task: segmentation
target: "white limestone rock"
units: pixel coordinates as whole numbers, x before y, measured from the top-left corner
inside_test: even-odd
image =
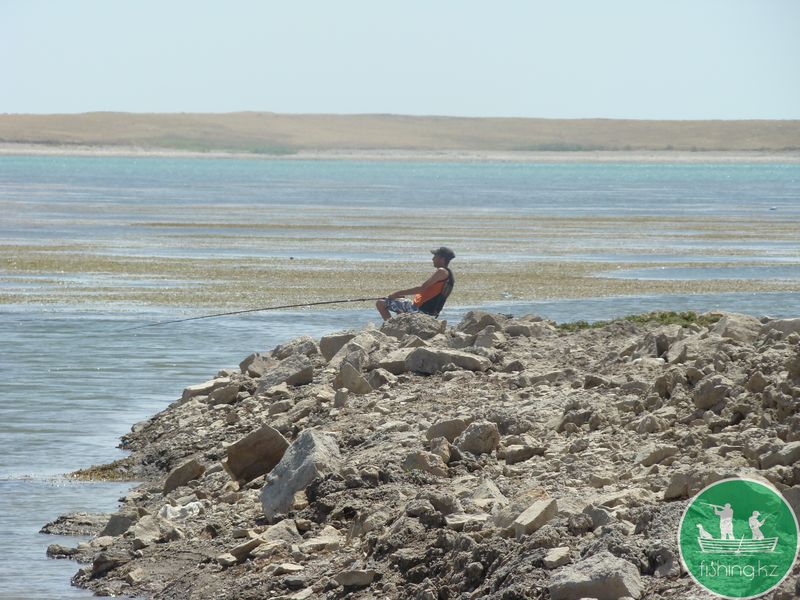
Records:
[[[287,513],[293,505],[295,493],[305,489],[316,477],[337,471],[341,464],[340,451],[334,435],[314,429],[305,429],[288,448],[280,462],[267,474],[266,482],[261,492],[261,505],[266,518],[271,521],[276,515]]]

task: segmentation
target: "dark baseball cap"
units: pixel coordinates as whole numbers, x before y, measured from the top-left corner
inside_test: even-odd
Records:
[[[452,249],[443,246],[438,248],[430,250],[433,255],[443,256],[442,257],[449,261],[455,258],[455,254]]]

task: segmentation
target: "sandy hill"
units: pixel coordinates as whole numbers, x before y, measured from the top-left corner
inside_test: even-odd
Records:
[[[230,151],[263,154],[289,154],[304,150],[368,150],[563,151],[597,150],[767,151],[771,153],[800,150],[800,121],[650,121],[594,119],[470,118],[436,116],[287,114],[248,112],[220,114],[145,114],[104,112],[66,115],[0,115],[0,143],[123,146],[200,151]]]

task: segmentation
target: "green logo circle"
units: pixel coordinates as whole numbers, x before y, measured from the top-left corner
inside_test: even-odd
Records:
[[[800,535],[797,518],[790,506],[780,493],[769,485],[751,479],[735,478],[720,481],[707,486],[690,501],[681,519],[678,535],[678,545],[682,564],[696,583],[711,592],[725,598],[741,600],[757,597],[777,587],[789,573],[798,555]]]

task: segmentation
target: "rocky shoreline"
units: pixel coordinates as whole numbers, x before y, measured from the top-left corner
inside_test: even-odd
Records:
[[[422,600],[474,598],[649,598],[708,598],[681,567],[676,542],[678,522],[689,498],[709,483],[735,475],[770,481],[800,514],[800,319],[761,319],[730,313],[695,315],[648,315],[594,327],[563,328],[535,316],[516,317],[472,311],[455,327],[422,315],[399,315],[378,328],[334,333],[317,340],[302,336],[270,351],[250,354],[237,369],[223,369],[208,381],[190,387],[164,411],[133,427],[122,443],[132,453],[121,461],[77,473],[82,477],[113,476],[145,481],[123,498],[115,515],[69,514],[45,526],[43,532],[93,535],[75,548],[51,545],[47,555],[83,563],[72,582],[102,595],[159,598],[418,598]],[[800,564],[768,598],[787,600],[800,596]]]

